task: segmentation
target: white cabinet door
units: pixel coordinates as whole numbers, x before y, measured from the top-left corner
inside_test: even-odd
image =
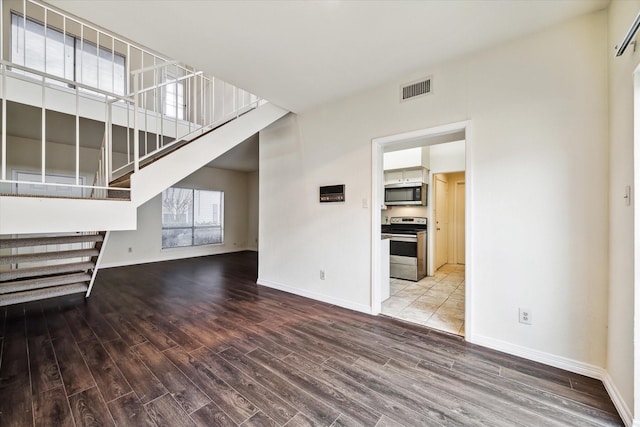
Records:
[[[403,181],[406,183],[422,183],[423,181],[423,169],[414,169],[410,170],[407,170],[403,171]]]
[[[395,184],[402,183],[404,182],[404,178],[403,171],[399,170],[401,171],[392,171],[386,172],[384,173],[384,177],[385,185],[390,184]]]

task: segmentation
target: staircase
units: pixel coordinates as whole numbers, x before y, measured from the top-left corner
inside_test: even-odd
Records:
[[[61,234],[53,236],[5,238],[0,239],[0,306],[3,306],[73,294],[83,294],[89,296],[106,233],[76,234]]]
[[[105,87],[47,73],[19,62],[0,58],[0,136],[0,297],[0,306],[72,294],[90,294],[109,231],[135,230],[137,226],[137,208],[289,113],[249,92],[190,67],[160,56],[108,32],[96,29],[37,0],[20,1],[24,18],[39,22],[42,16],[55,15],[67,29],[91,27],[91,42],[111,40],[112,72]],[[39,179],[16,178],[15,150],[24,148],[6,136],[18,136],[20,129],[8,127],[7,112],[9,107],[25,115],[16,105],[41,109],[40,144],[30,146],[28,154],[39,167]],[[48,111],[59,113],[58,121],[75,119],[75,131],[64,142],[68,147],[52,156],[48,143],[56,126],[48,126]],[[126,64],[139,64],[140,69],[116,72],[118,55],[126,56]],[[65,153],[75,147],[74,165],[66,163],[72,158]],[[81,164],[81,159],[98,158],[97,164]],[[84,44],[84,33],[73,34],[77,43]],[[69,188],[80,192],[81,197],[64,197],[59,194],[73,194]],[[82,172],[96,170],[93,183]],[[47,171],[57,171],[64,175],[60,181]],[[104,128],[82,125],[86,122],[105,124]],[[27,26],[23,24],[21,31],[23,41],[27,39]],[[90,130],[90,135],[81,135],[81,125]],[[46,43],[47,34],[45,22],[42,26]],[[54,52],[52,58],[65,61]],[[100,136],[103,144],[96,150]],[[84,150],[91,154],[79,155]]]

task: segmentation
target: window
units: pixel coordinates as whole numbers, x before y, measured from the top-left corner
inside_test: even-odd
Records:
[[[14,63],[56,76],[75,81],[116,94],[124,95],[126,83],[125,76],[125,57],[108,49],[87,41],[79,39],[49,26],[45,28],[43,24],[15,13],[11,13],[11,58]]]
[[[162,192],[162,248],[169,248],[223,243],[223,210],[224,192],[199,190],[172,187]]]
[[[165,79],[166,82],[171,82],[164,86],[164,113],[166,116],[176,118],[180,120],[184,120],[185,105],[184,92],[184,81],[178,81],[176,76],[169,73],[167,73]]]

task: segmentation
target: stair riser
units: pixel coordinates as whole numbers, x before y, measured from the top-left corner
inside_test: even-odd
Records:
[[[74,284],[23,292],[11,293],[13,294],[0,295],[0,306],[4,306],[52,298],[60,296],[83,293],[87,291],[89,285],[82,283]]]
[[[52,287],[77,283],[88,282],[91,280],[91,275],[82,273],[83,274],[72,274],[29,280],[20,280],[11,282],[7,282],[0,284],[0,295],[12,293]]]
[[[19,269],[6,272],[0,272],[0,283],[12,280],[42,276],[62,273],[85,272],[94,268],[94,263],[88,262],[83,263],[63,264],[58,265],[42,267]]]
[[[80,250],[75,250],[26,254],[14,255],[0,256],[0,264],[19,264],[23,263],[44,261],[74,258],[92,257],[98,255],[99,251],[95,249],[84,249]]]
[[[91,243],[100,242],[103,240],[103,236],[99,234],[95,235],[59,236],[54,237],[32,238],[0,239],[0,249],[32,247],[50,245],[81,243]]]

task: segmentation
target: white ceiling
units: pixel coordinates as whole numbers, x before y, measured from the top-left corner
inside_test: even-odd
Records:
[[[349,95],[412,72],[495,45],[585,13],[605,8],[611,0],[440,0],[420,1],[390,0],[368,1],[292,1],[114,0],[48,0],[52,4],[155,50],[243,88],[294,112],[300,112]]]

